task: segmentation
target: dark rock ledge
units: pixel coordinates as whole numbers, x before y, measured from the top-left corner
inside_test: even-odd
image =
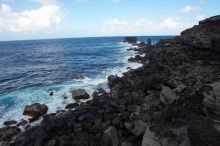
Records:
[[[73,111],[71,110],[59,113],[44,115],[41,123],[19,134],[14,141],[7,141],[19,132],[18,128],[9,126],[5,128],[12,131],[10,135],[7,135],[8,131],[4,128],[0,130],[0,139],[3,141],[1,145],[20,146],[141,146],[220,146],[220,56],[219,52],[218,41],[211,41],[212,45],[207,45],[215,35],[214,39],[220,37],[220,32],[216,31],[208,33],[200,38],[198,34],[206,29],[219,29],[220,20],[218,16],[206,20],[202,22],[197,26],[182,33],[182,35],[170,40],[162,40],[154,46],[141,44],[140,48],[136,50],[141,53],[145,53],[146,57],[136,57],[143,63],[143,67],[135,70],[130,70],[121,78],[112,75],[108,79],[111,92],[107,93],[102,91],[93,93],[93,100],[88,101]]]

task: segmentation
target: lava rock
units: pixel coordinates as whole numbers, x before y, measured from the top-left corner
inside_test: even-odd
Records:
[[[28,121],[24,120],[20,120],[22,121],[18,122],[17,126],[16,124],[17,127],[22,126],[23,127],[27,125],[28,123]]]
[[[104,145],[118,146],[119,145],[119,141],[117,131],[114,126],[111,126],[107,128],[104,132],[104,139],[103,137],[104,141]]]
[[[75,90],[72,92],[72,96],[74,100],[88,99],[90,98],[89,94],[83,89],[77,89],[79,90]]]
[[[44,104],[34,103],[36,104],[29,105],[31,106],[26,106],[24,110],[23,115],[26,115],[31,117],[35,119],[38,118],[43,115],[47,113],[48,109],[48,107]]]
[[[136,120],[135,122],[135,126],[133,130],[132,131],[133,134],[137,136],[139,136],[143,134],[144,134],[147,124],[144,122],[140,120]]]
[[[13,126],[14,127],[8,126],[6,126],[0,129],[0,140],[3,141],[10,141],[22,131],[18,128]]]
[[[66,106],[65,109],[72,109],[80,107],[79,106],[79,105],[76,101],[75,103],[71,103]]]
[[[169,87],[163,86],[163,87],[160,94],[160,98],[161,102],[163,102],[165,104],[172,104],[175,100],[179,99],[178,98],[175,92],[170,89]]]
[[[132,44],[136,44],[137,42],[137,37],[125,37],[124,42],[126,42]]]
[[[6,121],[2,124],[8,126],[17,124],[17,121],[13,120],[11,121]]]
[[[142,146],[161,146],[157,139],[158,138],[154,136],[156,135],[148,128],[150,127],[146,128],[145,134],[144,134],[142,142]]]

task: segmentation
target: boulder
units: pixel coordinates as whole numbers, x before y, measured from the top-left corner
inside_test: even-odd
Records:
[[[47,113],[48,109],[48,107],[44,104],[34,103],[36,104],[29,105],[31,106],[26,106],[24,110],[23,115],[26,115],[31,117],[35,119],[36,118],[38,118],[43,115]]]
[[[110,88],[112,88],[117,82],[118,84],[119,78],[117,75],[113,76],[115,75],[112,75],[108,76],[108,83]]]
[[[10,141],[22,131],[18,128],[13,126],[14,127],[8,126],[6,126],[0,129],[0,140],[3,141]]]
[[[27,125],[28,123],[28,121],[24,120],[20,120],[22,121],[18,122],[17,126],[16,124],[17,127],[22,126],[23,127]]]
[[[137,42],[137,37],[125,37],[124,42],[126,42],[132,44],[136,44]]]
[[[220,116],[220,81],[217,82],[212,84],[211,83],[212,90],[208,93],[204,93],[205,99],[204,97],[203,103],[210,113],[212,115],[217,115],[217,117]],[[220,118],[218,118],[219,119],[220,121]]]
[[[134,125],[135,125],[134,129],[132,131],[133,134],[137,136],[139,136],[143,135],[147,126],[147,123],[144,122],[140,120],[136,120]]]
[[[161,102],[163,102],[165,104],[172,104],[175,100],[179,99],[178,98],[175,92],[168,87],[164,86],[162,86],[162,89],[160,94],[160,98]]]
[[[83,89],[77,89],[79,90],[75,90],[72,92],[72,96],[74,100],[88,99],[90,98],[89,94]]]
[[[114,126],[111,126],[107,128],[104,132],[104,139],[103,137],[104,141],[104,144],[102,145],[106,145],[117,146],[119,145],[119,141],[117,131]]]
[[[98,89],[98,91],[94,91],[92,95],[93,98],[97,98],[107,95],[107,92],[103,89]]]
[[[52,92],[50,92],[49,96],[53,96],[54,94],[53,90]]]
[[[152,131],[151,132],[149,128],[150,127],[146,128],[146,130],[144,134],[142,142],[142,146],[161,146],[161,145],[158,141],[155,135]]]
[[[78,108],[79,107],[79,103],[75,102],[76,103],[71,103],[66,106],[65,109],[71,109]]]
[[[6,121],[2,124],[8,126],[17,124],[17,121],[13,120],[11,121]]]
[[[97,90],[96,92],[95,90],[92,95],[93,98],[95,98],[99,97],[98,94]]]

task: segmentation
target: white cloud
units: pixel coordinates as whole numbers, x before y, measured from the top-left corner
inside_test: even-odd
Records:
[[[205,15],[198,15],[197,17],[196,15],[196,20],[199,21],[204,20],[206,18]]]
[[[201,8],[197,6],[193,7],[195,6],[187,5],[189,6],[186,6],[180,10],[182,13],[190,13],[199,11]]]
[[[60,7],[56,5],[44,5],[38,9],[29,10],[25,10],[20,12],[16,12],[11,9],[9,5],[5,4],[1,4],[0,7],[0,29],[5,31],[18,32],[33,32],[46,31],[50,31],[56,29],[60,26],[61,22],[61,15],[62,15]]]
[[[131,22],[118,20],[119,19],[114,19],[110,21],[105,22],[103,27],[102,28],[101,33],[105,35],[107,34],[108,35],[163,35],[174,34],[178,34],[185,29],[190,27],[193,26],[193,23],[187,22],[182,21],[180,18],[175,18],[171,17],[163,20],[154,22],[155,21],[150,21],[144,18],[137,19]]]
[[[45,5],[56,4],[58,2],[55,0],[31,0],[31,1],[39,3]]]

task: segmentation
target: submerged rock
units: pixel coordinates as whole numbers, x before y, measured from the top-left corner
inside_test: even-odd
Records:
[[[23,115],[31,116],[31,117],[35,119],[36,118],[38,118],[43,115],[47,113],[48,109],[48,107],[44,104],[34,103],[36,104],[29,105],[31,106],[26,106],[24,110]]]
[[[88,99],[90,98],[89,94],[83,89],[77,89],[79,90],[75,90],[72,92],[72,96],[74,100]]]
[[[75,78],[73,79],[80,80],[84,80],[86,78],[82,75],[77,75],[73,77]]]
[[[49,95],[51,96],[55,95],[54,94],[53,90],[52,93],[51,91]]]

